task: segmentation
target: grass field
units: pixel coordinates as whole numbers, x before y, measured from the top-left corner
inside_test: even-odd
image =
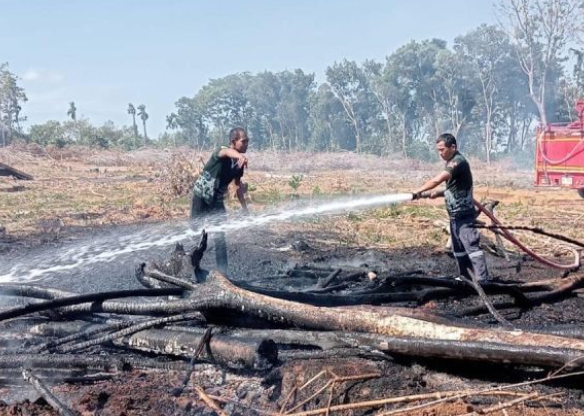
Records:
[[[189,149],[163,150],[147,149],[129,153],[81,149],[47,150],[36,147],[13,147],[0,150],[0,161],[34,175],[35,181],[17,181],[0,177],[0,224],[5,234],[17,239],[39,239],[43,241],[62,238],[70,227],[95,227],[107,225],[186,218],[188,214],[191,185],[209,154],[199,154]],[[404,192],[409,192],[441,169],[441,163],[425,164],[409,160],[396,160],[352,153],[292,154],[250,153],[249,169],[244,178],[249,185],[248,200],[252,212],[260,212],[292,201],[312,203],[337,197]],[[369,246],[386,249],[424,245],[442,248],[447,238],[443,227],[447,219],[442,200],[416,202],[370,210],[309,219],[273,226],[321,231],[324,239],[334,231],[334,244]],[[584,239],[584,232],[578,225],[584,218],[583,202],[573,190],[535,189],[531,186],[532,172],[515,169],[511,162],[500,162],[489,167],[478,161],[471,161],[475,177],[476,199],[495,199],[501,201],[496,213],[506,224],[536,226],[577,239]],[[548,254],[561,255],[566,250],[549,239],[530,235],[521,235],[531,246]],[[230,209],[236,211],[239,205],[231,193],[227,202]],[[16,184],[25,187],[20,191],[10,192]]]

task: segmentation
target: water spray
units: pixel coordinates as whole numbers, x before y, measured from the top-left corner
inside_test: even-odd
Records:
[[[45,267],[33,267],[23,264],[18,264],[12,267],[9,272],[0,275],[0,282],[17,282],[32,281],[61,272],[72,271],[84,265],[112,262],[124,254],[131,254],[159,247],[171,247],[177,243],[181,243],[190,240],[197,240],[204,228],[207,232],[231,232],[248,228],[259,227],[275,222],[280,222],[319,215],[349,212],[412,201],[415,197],[410,193],[400,193],[375,196],[369,196],[349,199],[345,198],[316,205],[299,207],[298,206],[286,207],[276,212],[226,219],[222,215],[211,218],[203,224],[197,224],[182,222],[175,225],[162,225],[159,234],[151,229],[119,237],[117,241],[107,240],[73,247],[60,253],[54,253],[48,261],[49,265]]]

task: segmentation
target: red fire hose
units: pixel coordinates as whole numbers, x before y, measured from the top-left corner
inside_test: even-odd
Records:
[[[575,255],[574,263],[570,265],[559,264],[546,259],[537,254],[520,242],[512,233],[504,228],[499,220],[480,203],[474,199],[474,203],[478,210],[484,214],[496,225],[502,227],[499,229],[505,238],[515,245],[525,253],[541,263],[556,269],[568,271],[574,271],[580,268],[581,264],[581,254],[578,250],[573,250]]]
[[[504,237],[525,253],[537,261],[550,267],[561,270],[568,271],[577,271],[581,266],[581,253],[577,250],[573,250],[575,259],[573,264],[568,265],[556,263],[546,259],[536,253],[527,247],[516,238],[511,232],[507,230],[497,218],[480,203],[476,200],[473,200],[475,205],[479,211],[486,215],[497,227],[502,227],[498,229]],[[414,196],[414,199],[423,199],[430,198],[430,192],[425,192]]]

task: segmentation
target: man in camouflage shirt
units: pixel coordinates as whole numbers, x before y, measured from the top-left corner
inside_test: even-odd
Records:
[[[197,227],[201,225],[197,220],[205,220],[209,223],[216,224],[225,220],[225,210],[224,200],[229,184],[233,181],[237,189],[236,194],[244,212],[248,211],[244,195],[245,185],[241,180],[248,161],[245,155],[248,147],[249,140],[245,129],[238,127],[232,129],[229,133],[230,147],[222,146],[213,153],[205,165],[203,171],[194,184],[190,218],[193,225]],[[221,271],[226,272],[228,262],[226,241],[224,232],[215,232],[214,237],[217,268]]]
[[[479,232],[473,226],[477,213],[474,206],[473,191],[473,179],[469,163],[463,155],[458,152],[456,140],[452,134],[446,133],[439,136],[436,141],[437,150],[440,156],[446,163],[444,171],[428,181],[414,193],[414,199],[418,198],[422,193],[433,189],[444,182],[446,183],[446,189],[441,191],[434,191],[430,193],[430,198],[445,197],[447,211],[449,215],[453,252],[461,274],[467,278],[471,278],[470,273],[472,271],[479,281],[487,281],[489,277],[484,253],[479,246]]]

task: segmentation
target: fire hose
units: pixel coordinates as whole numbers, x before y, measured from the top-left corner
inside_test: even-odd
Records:
[[[487,216],[493,223],[495,225],[500,228],[497,229],[501,234],[505,238],[535,260],[550,267],[560,270],[567,271],[575,271],[579,269],[581,265],[581,252],[577,250],[572,249],[574,256],[574,262],[571,264],[562,264],[551,261],[539,255],[519,241],[510,231],[506,229],[500,221],[488,210],[480,203],[476,200],[473,200],[475,205],[479,211]],[[430,198],[430,193],[426,192],[417,196],[416,199],[425,199]]]
[[[561,158],[556,160],[550,159],[546,154],[544,150],[543,142],[544,136],[544,132],[542,132],[537,139],[538,143],[540,141],[539,150],[542,157],[546,163],[552,165],[556,165],[564,163],[570,159],[578,153],[584,150],[584,140],[580,140],[580,142],[574,146],[572,150],[567,154]]]

